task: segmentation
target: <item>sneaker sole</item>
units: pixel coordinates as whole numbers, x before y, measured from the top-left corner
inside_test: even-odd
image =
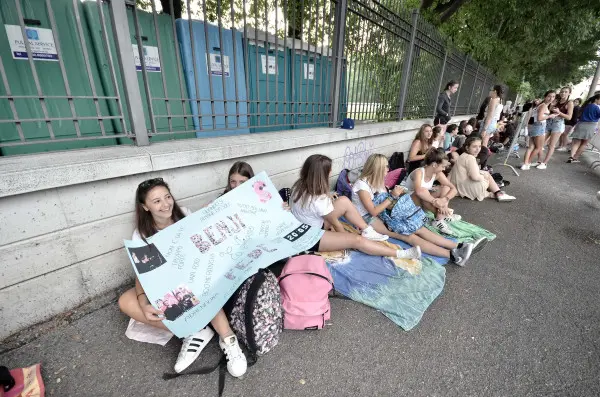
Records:
[[[364,238],[371,241],[379,242],[383,242],[388,240],[389,238],[389,236],[385,236],[385,238],[368,238],[364,236],[361,236]]]
[[[481,251],[487,244],[489,241],[486,237],[482,242],[474,247],[472,253],[477,253]]]

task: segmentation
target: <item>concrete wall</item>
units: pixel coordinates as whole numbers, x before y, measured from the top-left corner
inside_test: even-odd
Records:
[[[371,153],[382,153],[389,156],[395,151],[407,151],[418,127],[429,119],[357,126],[353,131],[328,128],[289,131],[232,137],[165,142],[143,147],[116,147],[5,158],[0,158],[0,290],[0,339],[73,308],[90,299],[132,281],[133,272],[122,247],[123,239],[130,238],[133,228],[133,199],[136,186],[147,178],[161,176],[169,183],[180,204],[195,210],[216,197],[224,188],[228,170],[234,161],[241,159],[249,162],[257,172],[265,169],[278,187],[292,186],[304,160],[311,154],[320,153],[330,156],[334,161],[332,183],[341,169],[360,167]]]

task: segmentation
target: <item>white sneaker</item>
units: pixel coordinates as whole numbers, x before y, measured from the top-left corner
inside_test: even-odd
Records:
[[[529,164],[524,164],[522,165],[521,165],[520,169],[523,170],[530,170],[531,165]]]
[[[225,355],[227,360],[227,369],[230,374],[234,377],[239,377],[243,376],[246,372],[247,368],[247,360],[238,343],[236,336],[233,335],[219,341],[219,344]]]
[[[362,236],[363,237],[369,240],[376,241],[384,241],[388,240],[389,236],[381,234],[375,231],[372,226],[369,226],[363,230],[361,234]]]
[[[417,260],[421,259],[421,250],[419,246],[416,246],[409,249],[401,250],[397,250],[396,257],[399,259],[417,259]]]
[[[470,242],[472,245],[473,243],[473,253],[480,252],[488,242],[488,239],[484,237],[481,238]]]
[[[203,349],[207,345],[214,335],[214,331],[208,326],[201,330],[183,339],[183,343],[174,367],[175,372],[180,373],[192,364],[198,357]]]
[[[431,224],[441,232],[445,234],[450,236],[454,235],[454,232],[452,231],[444,220],[433,220]]]
[[[496,196],[497,201],[501,202],[505,202],[512,201],[516,199],[516,197],[512,196],[509,195],[503,192],[498,193]]]
[[[555,151],[560,152],[566,152],[569,150],[565,147],[560,147],[556,149],[555,150]]]
[[[444,218],[442,219],[446,222],[452,222],[459,221],[463,218],[460,215],[456,214],[450,214],[452,215],[448,215]]]
[[[536,168],[542,170],[546,169],[547,167],[548,166],[544,163],[540,163]]]
[[[473,251],[474,245],[471,243],[466,243],[460,248],[456,248],[451,251],[454,257],[453,263],[461,267],[465,266]]]

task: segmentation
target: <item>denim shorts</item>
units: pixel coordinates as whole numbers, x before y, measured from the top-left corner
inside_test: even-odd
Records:
[[[540,122],[535,122],[534,124],[530,124],[528,127],[528,136],[531,137],[535,137],[540,136],[545,134],[546,128],[546,123]]]
[[[555,133],[563,133],[565,129],[565,124],[564,119],[560,117],[557,117],[552,119],[548,119],[546,122],[546,132]]]

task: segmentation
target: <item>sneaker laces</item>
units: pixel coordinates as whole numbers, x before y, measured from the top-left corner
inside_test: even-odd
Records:
[[[240,346],[236,339],[232,339],[235,341],[233,343],[229,343],[229,342],[224,340],[224,346],[223,350],[225,354],[228,361],[232,361],[236,359],[238,359],[242,356],[244,356]],[[226,338],[230,340],[231,340],[232,337]]]

